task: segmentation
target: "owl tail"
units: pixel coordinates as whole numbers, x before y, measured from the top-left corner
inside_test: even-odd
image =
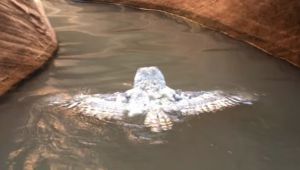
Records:
[[[164,112],[162,110],[158,110],[156,111],[152,111],[148,113],[147,113],[146,117],[144,121],[144,124],[145,126],[150,128],[152,132],[159,132],[166,131],[171,129],[173,125],[171,118]]]

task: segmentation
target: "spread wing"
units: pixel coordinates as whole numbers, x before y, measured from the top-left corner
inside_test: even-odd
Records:
[[[73,98],[64,101],[59,104],[60,107],[63,107],[67,109],[71,109],[76,112],[81,113],[88,116],[92,116],[97,118],[101,120],[104,119],[114,119],[119,120],[123,118],[127,107],[126,104],[121,101],[122,97],[119,95],[123,95],[120,93],[115,93],[113,94],[103,94],[83,95],[84,94],[74,96]]]
[[[183,116],[192,115],[197,115],[201,113],[210,112],[214,112],[225,109],[226,108],[231,107],[242,104],[251,104],[255,100],[254,97],[248,94],[228,94],[224,92],[220,91],[208,91],[210,92],[195,93],[191,92],[187,92],[183,95],[186,95],[188,99],[185,100],[181,100],[176,103],[176,110],[182,113]]]

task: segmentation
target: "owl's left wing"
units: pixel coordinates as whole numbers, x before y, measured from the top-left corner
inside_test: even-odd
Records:
[[[121,101],[120,100],[119,95],[121,95],[116,93],[114,94],[95,94],[91,95],[85,94],[77,95],[68,100],[61,102],[58,106],[80,113],[84,115],[91,116],[95,117],[101,120],[104,119],[116,119],[118,120],[123,118],[127,107],[126,104]]]

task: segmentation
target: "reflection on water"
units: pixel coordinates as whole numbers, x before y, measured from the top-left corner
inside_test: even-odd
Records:
[[[246,45],[214,32],[200,28],[195,25],[175,21],[163,15],[116,6],[96,4],[67,4],[62,1],[44,1],[51,20],[57,32],[60,42],[60,50],[57,58],[43,71],[1,100],[0,107],[0,169],[114,169],[118,170],[187,169],[235,170],[300,169],[300,125],[299,127],[300,74],[299,70],[283,62],[270,57]],[[107,122],[100,122],[60,110],[55,111],[51,106],[45,106],[44,99],[58,93],[62,95],[88,91],[92,93],[110,93],[116,91],[123,91],[129,88],[136,68],[156,64],[165,74],[170,86],[177,89],[196,90],[227,89],[253,91],[263,95],[254,107],[240,107],[201,116],[179,124],[171,131],[154,137],[154,142],[143,142],[148,139],[138,139],[130,129]]]

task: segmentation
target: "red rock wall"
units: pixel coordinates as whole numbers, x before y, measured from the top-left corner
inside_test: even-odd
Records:
[[[1,0],[0,3],[0,72],[0,96],[3,94],[20,81],[42,66],[53,54],[57,47],[57,43],[54,31],[52,29],[45,15],[40,1],[36,0]]]
[[[180,15],[194,20],[213,29],[223,32],[235,38],[249,43],[273,55],[281,58],[291,63],[300,67],[300,0],[220,0],[85,0],[87,1],[110,2],[114,2],[121,3],[138,7],[143,7],[153,9],[157,9]]]
[[[281,58],[291,63],[300,67],[300,0],[194,0],[79,0],[83,1],[114,2],[139,7],[162,10],[172,13],[187,17],[211,28],[225,33],[233,37],[251,44],[273,55]],[[52,56],[57,47],[57,43],[55,35],[44,13],[40,0],[0,0],[0,95],[4,94],[7,90],[39,68]]]

